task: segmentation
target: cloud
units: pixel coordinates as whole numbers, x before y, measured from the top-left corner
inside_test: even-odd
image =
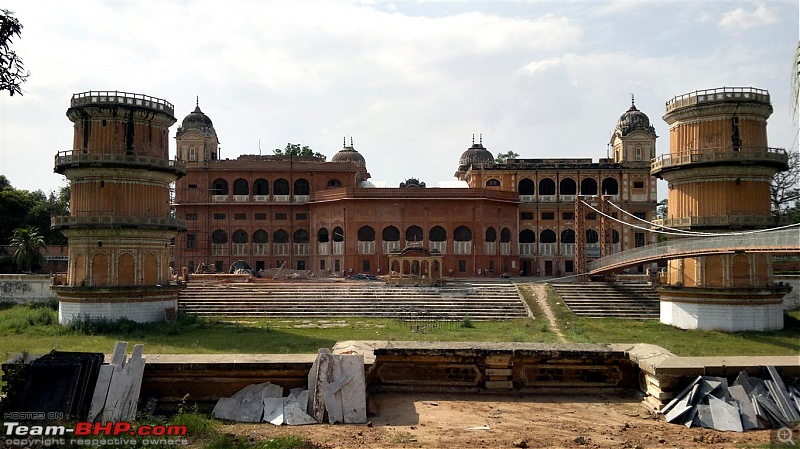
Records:
[[[720,26],[730,29],[744,29],[775,22],[777,19],[775,13],[762,3],[756,3],[754,11],[748,11],[741,7],[729,12],[724,13],[719,22]]]

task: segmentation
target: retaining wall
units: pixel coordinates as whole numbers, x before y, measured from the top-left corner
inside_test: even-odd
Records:
[[[51,288],[51,275],[23,274],[0,274],[0,302],[11,302],[19,304],[33,302],[46,302],[52,300],[56,300],[57,296]]]

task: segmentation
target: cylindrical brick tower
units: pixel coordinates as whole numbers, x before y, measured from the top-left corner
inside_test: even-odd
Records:
[[[171,241],[184,225],[170,214],[170,184],[186,172],[180,161],[169,160],[169,127],[176,122],[173,105],[164,100],[143,95],[114,91],[91,91],[73,95],[66,115],[74,124],[73,150],[57,153],[54,172],[65,175],[71,182],[70,216],[53,217],[52,227],[60,230],[69,240],[69,261],[66,286],[60,286],[55,289],[59,299],[59,321],[64,325],[79,317],[126,318],[140,322],[160,321],[176,310],[178,287],[171,285],[170,261]]]
[[[697,231],[727,233],[775,226],[776,222],[770,211],[770,182],[775,173],[788,169],[786,150],[767,147],[767,120],[773,111],[768,91],[749,87],[724,87],[680,95],[667,102],[664,119],[670,126],[670,153],[654,159],[651,168],[652,174],[668,182],[668,214],[661,224],[668,227]],[[772,288],[771,259],[769,255],[754,253],[735,253],[673,260],[668,261],[667,284],[661,289],[661,321],[682,328],[713,329],[730,331],[779,329],[783,327],[782,293]],[[731,247],[735,246],[736,237],[731,237]]]

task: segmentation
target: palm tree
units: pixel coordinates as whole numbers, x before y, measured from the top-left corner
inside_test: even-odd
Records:
[[[44,237],[40,234],[38,229],[34,227],[15,228],[11,242],[12,246],[17,248],[11,257],[22,271],[25,267],[29,273],[34,262],[38,262],[42,257],[40,251],[41,248],[46,248]]]

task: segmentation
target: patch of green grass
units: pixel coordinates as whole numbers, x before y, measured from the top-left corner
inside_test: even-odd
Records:
[[[233,319],[220,317],[200,318],[192,315],[180,314],[173,322],[141,324],[126,320],[85,320],[69,326],[57,325],[57,312],[51,307],[16,305],[0,310],[0,356],[5,360],[17,353],[25,351],[31,354],[46,353],[53,349],[63,351],[111,352],[116,341],[124,340],[132,344],[144,344],[146,353],[316,353],[319,348],[330,348],[339,340],[412,340],[425,341],[556,342],[555,336],[549,332],[543,332],[534,320],[527,318],[504,321],[469,321],[472,327],[462,327],[463,321],[455,325],[427,329],[424,333],[412,332],[410,324],[387,319],[347,318],[328,318],[324,320]]]
[[[779,331],[763,332],[724,332],[718,331],[684,330],[661,323],[657,320],[637,320],[602,318],[588,318],[578,317],[569,310],[552,287],[548,284],[547,289],[548,293],[547,300],[556,317],[559,326],[570,341],[578,343],[648,343],[661,346],[680,356],[745,355],[753,356],[762,355],[797,355],[800,351],[800,311],[791,311],[784,316],[784,329]]]

